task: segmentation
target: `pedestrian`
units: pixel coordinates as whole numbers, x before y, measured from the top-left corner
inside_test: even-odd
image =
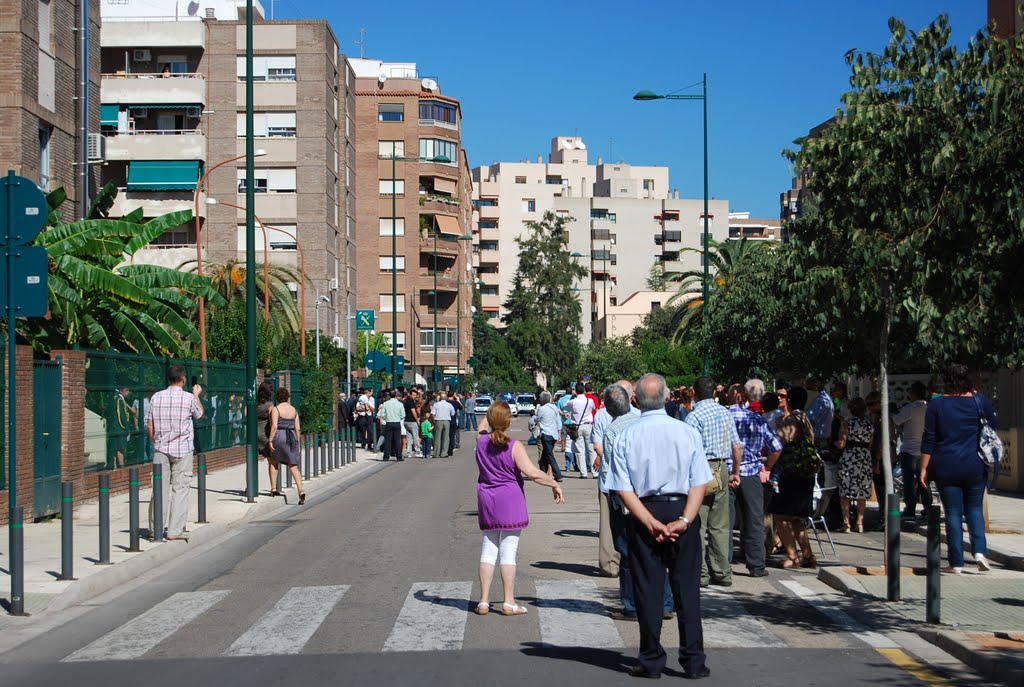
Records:
[[[360,446],[364,449],[374,451],[372,430],[375,413],[375,407],[372,389],[366,388],[360,389],[360,395],[355,406],[356,424]]]
[[[593,417],[596,410],[596,406],[592,399],[585,394],[585,384],[577,382],[576,387],[576,395],[566,407],[570,412],[571,423],[567,430],[572,441],[574,458],[580,473],[580,478],[588,478],[594,456],[592,442]]]
[[[268,381],[263,381],[259,386],[257,392],[257,432],[258,454],[268,459],[268,469],[270,492],[272,498],[280,495],[276,488],[276,468],[271,461],[271,452],[269,448],[270,422],[270,412],[273,407],[273,399],[274,389],[272,384]]]
[[[633,576],[633,584],[640,638],[639,663],[630,670],[630,676],[659,678],[666,664],[666,653],[660,641],[663,618],[664,582],[667,569],[676,609],[680,641],[679,656],[684,678],[697,679],[710,675],[703,644],[699,586],[701,550],[699,512],[706,485],[712,478],[700,436],[691,426],[668,417],[663,408],[669,394],[664,378],[655,374],[646,374],[637,383],[635,399],[642,416],[626,428],[617,440],[613,436],[615,457],[609,465],[608,488],[617,495],[634,519],[629,540],[628,560]]]
[[[557,401],[556,404],[563,417],[561,435],[560,433],[561,447],[564,454],[565,466],[564,470],[568,471],[575,468],[574,461],[572,455],[572,444],[570,440],[567,445],[568,431],[571,424],[571,414],[569,411],[569,404],[575,396],[575,389],[573,386],[568,393],[563,393]]]
[[[422,451],[421,458],[426,459],[432,455],[433,443],[433,427],[430,414],[426,412],[422,417],[420,424],[420,432],[422,439]]]
[[[455,412],[450,427],[450,434],[447,455],[452,456],[454,450],[460,448],[460,425],[464,411],[464,407],[461,401],[461,396],[459,393],[450,391],[448,394],[448,401],[453,407]]]
[[[779,466],[778,491],[773,496],[769,509],[773,516],[776,532],[788,557],[781,567],[788,569],[804,567],[811,568],[818,566],[806,533],[807,521],[813,511],[813,493],[820,462],[814,448],[814,433],[809,419],[803,409],[807,402],[807,391],[799,386],[793,386],[785,392],[779,392],[780,399],[784,397],[787,414],[779,421],[777,435],[783,445],[783,450],[777,461],[765,463],[770,471],[776,462]],[[798,558],[798,546],[801,554]]]
[[[560,485],[551,477],[533,465],[524,446],[509,436],[508,431],[511,421],[511,411],[507,403],[497,399],[488,409],[486,417],[487,433],[478,437],[475,454],[479,472],[477,488],[478,502],[478,522],[484,536],[478,570],[480,581],[480,599],[476,606],[476,613],[483,616],[490,611],[489,594],[496,565],[500,563],[503,592],[502,614],[509,616],[526,614],[527,609],[517,603],[514,592],[517,550],[521,533],[528,525],[529,520],[524,489],[524,477],[542,486],[551,487],[555,503],[565,503]]]
[[[866,503],[872,492],[872,460],[870,448],[874,437],[874,423],[867,415],[867,407],[863,398],[857,397],[847,403],[851,416],[849,420],[844,420],[840,432],[839,445],[843,448],[839,466],[839,490],[841,501],[843,524],[837,531],[842,532],[854,531],[863,532]],[[853,501],[856,505],[856,523],[851,526],[850,510]]]
[[[277,405],[270,410],[270,424],[268,446],[270,450],[271,484],[275,485],[278,466],[286,466],[295,482],[299,505],[305,504],[305,493],[303,489],[301,473],[299,469],[301,457],[299,436],[301,432],[298,411],[290,402],[290,390],[281,386],[276,393]]]
[[[383,460],[388,461],[392,456],[399,462],[404,461],[401,438],[402,424],[405,418],[405,407],[398,397],[399,392],[395,389],[391,389],[385,396],[389,399],[381,405],[380,413],[384,424]]]
[[[468,431],[477,431],[476,404],[476,393],[471,391],[466,397],[464,401],[465,411],[465,429]]]
[[[166,538],[171,540],[184,539],[188,512],[189,491],[193,465],[194,433],[194,421],[203,417],[203,407],[200,401],[202,389],[197,383],[193,385],[191,395],[184,390],[186,375],[182,366],[171,365],[166,376],[168,387],[153,394],[147,409],[146,425],[148,433],[155,447],[154,464],[163,467],[162,494],[164,523],[154,523],[154,527],[162,527],[168,533]]]
[[[693,407],[694,393],[692,387],[684,387],[680,389],[680,395],[679,420],[684,421]]]
[[[767,574],[765,569],[766,559],[764,529],[764,484],[768,482],[769,473],[764,466],[762,453],[770,460],[776,460],[783,447],[773,431],[768,426],[762,416],[744,406],[748,401],[747,388],[735,383],[727,391],[727,404],[743,448],[743,455],[739,471],[739,484],[729,491],[729,533],[733,531],[737,510],[742,511],[743,529],[740,539],[745,563],[751,577],[763,577]],[[731,475],[734,467],[732,457],[726,461]]]
[[[618,577],[621,558],[615,546],[611,527],[610,496],[606,484],[607,471],[604,460],[603,443],[605,431],[615,419],[603,403],[595,416],[591,437],[595,454],[593,469],[598,476],[599,488],[597,493],[599,504],[599,530],[598,567],[601,574],[606,577]],[[620,380],[614,383],[627,391],[627,410],[631,409],[628,401],[632,394],[632,383],[627,380]],[[640,415],[637,409],[636,416]]]
[[[417,457],[423,456],[419,438],[419,394],[414,387],[407,394],[403,403],[405,411],[404,420],[404,425],[409,444],[410,456]]]
[[[764,410],[761,401],[765,393],[765,387],[764,382],[760,379],[755,377],[748,380],[744,386],[748,399],[747,409],[759,415],[764,415]]]
[[[922,487],[919,480],[920,470],[921,441],[923,436],[927,409],[927,387],[921,381],[916,381],[911,384],[909,391],[910,402],[901,409],[893,418],[893,423],[901,428],[901,443],[898,457],[902,471],[904,505],[902,517],[911,519],[915,517],[916,507],[919,501],[923,505],[925,515],[932,502],[931,489]]]
[[[761,405],[764,412],[762,416],[770,428],[774,432],[778,430],[777,423],[785,414],[785,409],[782,407],[788,394],[788,387],[777,391],[766,392],[761,401]]]
[[[684,421],[700,434],[705,455],[715,480],[707,489],[700,510],[700,542],[707,547],[701,565],[701,586],[706,587],[710,584],[726,587],[732,586],[730,507],[730,491],[741,484],[740,469],[743,457],[743,448],[731,413],[717,402],[714,379],[705,376],[698,379],[694,386],[696,403]]]
[[[455,416],[455,409],[443,394],[432,406],[432,414],[434,421],[434,438],[433,457],[438,458],[452,453],[446,453],[449,449],[450,425]]]
[[[554,449],[562,424],[562,417],[556,406],[551,401],[551,394],[547,391],[542,391],[539,398],[540,404],[535,413],[534,419],[540,432],[539,441],[541,450],[540,452],[539,469],[546,472],[550,471],[556,482],[561,482],[563,478],[557,460],[554,455]]]
[[[987,571],[992,568],[986,557],[987,551],[983,505],[986,484],[991,477],[988,466],[980,459],[978,450],[982,418],[994,429],[998,426],[990,400],[986,396],[974,390],[967,367],[954,362],[943,371],[943,395],[932,399],[927,408],[921,451],[920,485],[927,490],[929,481],[936,482],[943,507],[949,568],[945,572],[960,574],[964,566],[963,523],[966,519],[973,556],[979,570]]]

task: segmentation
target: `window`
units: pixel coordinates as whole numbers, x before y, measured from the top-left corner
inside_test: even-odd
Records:
[[[496,309],[491,310],[483,310],[488,320],[498,320],[500,316],[500,312]]]
[[[382,159],[391,159],[392,156],[400,158],[405,156],[404,141],[395,141],[383,140],[378,142],[378,157]]]
[[[494,285],[484,285],[479,287],[480,293],[482,295],[498,295],[498,286]]]
[[[473,201],[474,207],[478,209],[482,207],[494,207],[498,206],[497,198],[491,197],[487,197],[483,198],[480,198]]]
[[[654,179],[643,179],[643,189],[649,191],[654,191]]]
[[[456,107],[452,104],[441,102],[440,101],[421,101],[419,107],[419,120],[431,120],[452,125],[456,125]]]
[[[601,209],[595,208],[591,210],[591,220],[604,220],[612,223],[616,222],[616,213],[611,213],[606,209]]]
[[[41,125],[38,130],[38,155],[39,185],[44,190],[49,190],[49,186],[51,178],[51,149],[52,127]]]
[[[385,103],[378,105],[378,121],[383,122],[400,122],[404,121],[404,105],[400,103]]]
[[[156,247],[175,247],[195,245],[195,229],[194,222],[190,222],[168,230],[152,241],[151,240],[150,245]]]
[[[392,313],[392,299],[393,297],[391,293],[379,294],[379,311],[383,313],[385,312]],[[401,313],[405,311],[405,294],[397,294],[397,312]]]
[[[387,217],[381,217],[379,220],[379,236],[391,236],[393,227],[395,236],[405,236],[405,217],[399,217],[395,218]]]
[[[253,122],[254,137],[296,137],[296,112],[255,112]],[[236,132],[238,137],[244,137],[246,133],[245,113],[236,113]]]
[[[652,301],[650,305],[651,311],[656,311],[660,309],[661,307],[661,303],[657,301]]]
[[[481,250],[489,250],[498,251],[498,241],[481,241],[479,244]]]
[[[516,176],[515,179],[515,183],[518,184],[526,184],[527,182],[526,177],[524,176]]]
[[[396,332],[397,338],[397,344],[393,349],[400,352],[406,350],[406,336],[405,332]],[[382,332],[383,337],[391,347],[391,332]]]
[[[380,271],[390,273],[392,270],[392,256],[379,256]],[[397,272],[405,273],[405,256],[396,256]]]
[[[491,220],[481,220],[479,223],[479,229],[497,229],[498,225],[497,221]]]
[[[274,81],[278,82],[287,81],[296,82],[296,56],[258,56],[253,57],[253,81]],[[237,76],[239,81],[244,81],[246,76],[246,60],[244,56],[237,56]]]
[[[39,37],[38,46],[39,50],[43,51],[49,54],[53,54],[52,15],[51,0],[39,0],[38,7],[38,33]]]
[[[522,199],[522,211],[525,213],[532,213],[536,212],[536,199]]]
[[[449,162],[454,164],[457,159],[458,148],[457,143],[443,139],[420,139],[419,143],[420,147],[419,156],[428,160],[441,157],[447,158]]]
[[[663,212],[661,220],[666,221],[679,221],[680,215],[680,210],[667,210]]]
[[[255,237],[254,250],[261,252],[266,250],[265,239],[271,251],[297,251],[297,245],[296,241],[297,229],[296,225],[279,225],[266,227],[266,237],[260,224],[256,221],[255,228]],[[237,243],[239,252],[246,250],[246,226],[240,223],[237,227]],[[191,243],[195,244],[194,235]]]
[[[292,168],[275,168],[271,169],[254,169],[254,189],[256,193],[295,193],[297,188],[296,177],[296,170]],[[238,168],[237,172],[238,182],[238,193],[246,193],[246,171]]]
[[[455,329],[439,328],[436,331],[436,342],[439,351],[455,351],[457,347],[457,333]],[[429,329],[420,329],[420,349],[423,351],[430,351],[434,350],[435,338],[435,330]]]
[[[405,180],[399,180],[383,179],[379,181],[380,195],[389,195],[404,196],[405,191],[404,188]]]

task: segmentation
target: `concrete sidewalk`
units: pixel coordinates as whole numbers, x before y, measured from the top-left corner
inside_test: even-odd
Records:
[[[986,498],[989,512],[988,558],[996,564],[991,572],[978,572],[968,552],[964,575],[941,575],[941,625],[925,624],[925,528],[923,522],[905,523],[901,543],[900,602],[887,602],[887,580],[882,568],[884,537],[881,533],[833,534],[840,552],[837,559],[820,568],[819,579],[845,594],[880,603],[907,619],[921,637],[951,654],[986,677],[1016,687],[1024,687],[1024,534],[1024,496],[990,493]],[[965,550],[971,551],[965,531]],[[943,566],[947,565],[943,538]]]
[[[25,560],[24,571],[25,611],[30,614],[59,610],[101,594],[179,556],[190,547],[209,541],[235,527],[287,505],[296,505],[298,498],[295,487],[283,490],[284,497],[269,497],[267,462],[261,458],[258,465],[259,495],[254,503],[246,503],[244,494],[246,466],[242,464],[208,473],[206,488],[207,524],[196,523],[198,498],[197,477],[193,475],[188,530],[189,540],[156,543],[141,539],[139,552],[129,552],[129,493],[112,495],[110,499],[110,519],[111,565],[97,565],[99,541],[99,510],[97,501],[75,508],[73,531],[73,581],[60,580],[62,523],[59,518],[24,525]],[[391,464],[381,461],[381,454],[356,448],[356,461],[303,482],[308,504],[314,503],[324,494]],[[0,541],[0,597],[7,608],[10,593],[9,542],[6,533]],[[148,514],[152,488],[140,488],[140,528],[148,532]],[[0,628],[19,619],[0,611]]]

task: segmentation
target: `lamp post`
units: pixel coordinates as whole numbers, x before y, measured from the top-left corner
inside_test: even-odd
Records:
[[[254,103],[253,64],[254,0],[246,0],[245,82],[246,160],[246,344],[247,419],[246,502],[255,502],[258,490],[258,435],[257,412],[257,354],[255,288],[255,274],[254,161]]]
[[[706,325],[709,308],[709,212],[708,159],[708,128],[707,79],[705,73],[701,81],[702,89],[702,95],[672,93],[660,95],[648,90],[640,91],[633,96],[634,100],[645,101],[662,99],[675,100],[699,100],[703,102],[703,155],[704,159],[703,198],[704,205],[703,218],[703,263],[704,268],[703,283],[703,321]],[[710,375],[710,362],[709,351],[705,347],[704,360],[704,376]]]
[[[321,303],[329,303],[330,299],[326,296],[321,296],[318,289],[316,289],[315,312],[315,326],[316,332],[315,336],[316,344],[316,364],[319,369],[321,363],[320,354],[320,322],[319,311]]]
[[[224,165],[243,159],[247,155],[242,155],[227,159],[217,163],[211,167],[198,179],[194,194],[194,224],[197,254],[197,273],[199,277],[203,275],[201,228],[199,213],[199,197],[207,179],[213,171]],[[200,295],[198,302],[198,308],[201,361],[206,362],[207,358],[206,328],[205,317],[205,299]],[[257,149],[252,152],[254,157],[266,155],[266,151],[262,149]]]

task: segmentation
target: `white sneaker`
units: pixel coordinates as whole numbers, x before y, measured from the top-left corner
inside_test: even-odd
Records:
[[[985,556],[981,554],[977,554],[974,556],[978,569],[982,572],[986,572],[992,570],[992,566]]]
[[[947,566],[947,567],[942,568],[941,572],[944,574],[948,574],[959,575],[963,574],[964,568],[960,567]]]

